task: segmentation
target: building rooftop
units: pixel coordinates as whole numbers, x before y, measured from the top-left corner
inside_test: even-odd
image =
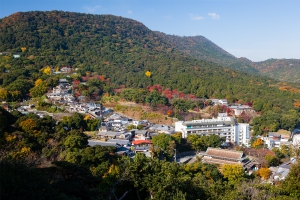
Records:
[[[151,144],[153,143],[149,140],[134,140],[136,141],[132,141],[133,146],[134,145],[147,144]]]
[[[225,158],[229,159],[240,160],[242,159],[244,154],[243,153],[242,151],[228,150],[224,149],[220,149],[208,147],[208,148],[204,154],[206,156],[216,157],[221,158]]]
[[[114,146],[115,147],[116,146],[116,142],[106,142],[94,140],[88,140],[88,145],[91,146],[99,145],[102,146]]]
[[[110,137],[115,136],[119,136],[123,133],[122,132],[118,132],[108,131],[107,132],[103,131],[99,131],[97,135],[98,136],[112,136]]]

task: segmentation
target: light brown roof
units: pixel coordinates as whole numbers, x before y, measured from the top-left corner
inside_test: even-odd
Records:
[[[236,159],[237,159],[237,160],[242,158],[243,157],[243,153],[242,151],[228,150],[224,149],[220,149],[208,147],[208,149],[206,151],[205,155],[208,156],[221,158]]]
[[[224,164],[239,164],[241,165],[244,164],[237,161],[224,160],[215,158],[213,158],[205,156],[205,157],[202,158],[202,162],[204,163],[215,164],[223,165]]]

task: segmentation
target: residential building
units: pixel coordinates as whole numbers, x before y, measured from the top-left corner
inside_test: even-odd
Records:
[[[194,134],[203,135],[201,136],[214,134],[226,138],[226,142],[229,142],[241,145],[243,144],[247,146],[250,138],[249,133],[249,124],[243,123],[237,123],[234,117],[229,116],[225,113],[219,113],[218,117],[214,119],[204,119],[188,121],[181,121],[175,122],[175,132],[181,132],[183,138],[187,138],[189,135]]]
[[[300,147],[300,134],[295,134],[293,138],[293,141],[292,142],[295,147]]]
[[[291,160],[285,163],[281,164],[278,168],[277,172],[274,175],[274,180],[284,180],[286,178],[290,171],[290,169],[292,165],[293,164],[297,161],[296,160],[295,158],[291,158]]]
[[[255,114],[255,112],[250,106],[246,105],[242,105],[238,104],[240,105],[230,105],[229,108],[233,111],[235,116],[238,116],[242,114],[243,113],[248,113]]]
[[[155,124],[153,125],[148,129],[157,133],[173,134],[175,131],[174,132],[174,128],[171,127],[166,125],[160,124]]]
[[[220,99],[219,102],[219,104],[224,105],[228,105],[228,103],[226,99]]]
[[[266,137],[262,136],[258,136],[264,141],[264,145],[268,146],[266,147],[270,149],[277,148],[281,148],[282,145],[290,146],[292,143],[293,142],[289,142],[288,139],[283,139],[280,134],[275,133],[271,132],[270,131]]]

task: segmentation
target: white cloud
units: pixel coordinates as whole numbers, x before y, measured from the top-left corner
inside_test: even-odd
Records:
[[[128,10],[128,14],[132,14],[133,12],[130,10]]]
[[[97,10],[102,7],[99,5],[97,5],[93,7],[88,6],[84,6],[84,10],[85,10],[90,13],[93,13],[97,11],[95,10]]]
[[[198,20],[196,21],[206,19],[203,17],[198,15],[190,14],[189,15],[191,20]]]
[[[208,13],[208,15],[214,19],[220,19],[220,16],[218,14],[214,13]]]

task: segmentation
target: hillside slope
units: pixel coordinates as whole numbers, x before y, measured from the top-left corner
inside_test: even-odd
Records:
[[[224,67],[228,67],[237,70],[243,71],[245,72],[259,75],[260,74],[259,70],[254,68],[251,61],[246,59],[241,59],[237,58],[218,46],[214,43],[203,36],[195,36],[183,37],[171,35],[167,35],[161,32],[157,32],[162,38],[173,46],[177,49],[181,51],[186,55],[202,60],[210,61]]]
[[[32,68],[38,70],[46,66],[60,67],[69,65],[77,69],[77,74],[82,75],[93,73],[101,74],[117,87],[123,84],[127,87],[142,88],[157,84],[167,88],[179,90],[185,93],[192,93],[199,97],[227,98],[230,102],[236,100],[243,102],[249,102],[259,98],[272,99],[276,95],[283,97],[282,101],[289,102],[278,106],[291,108],[295,99],[300,99],[294,94],[278,90],[277,82],[273,80],[222,67],[211,61],[219,58],[213,57],[210,61],[196,58],[180,49],[159,33],[151,31],[141,23],[130,19],[109,15],[96,15],[57,11],[42,12],[37,11],[33,12],[17,13],[0,20],[0,51],[20,55],[20,59],[15,59],[11,56],[1,56],[0,65],[11,72],[0,75],[0,84],[6,88],[12,81],[26,77],[31,76],[32,72],[26,70]],[[211,50],[219,47],[210,47],[203,53],[203,57],[209,57]],[[223,57],[234,61],[234,57],[227,53],[223,53]],[[148,69],[151,73],[151,78],[144,75]],[[20,72],[20,76],[14,76],[16,71]],[[200,36],[197,40],[204,40]],[[210,42],[205,41],[208,47]]]
[[[271,59],[261,62],[256,62],[251,65],[256,69],[259,70],[260,74],[264,75],[277,80],[285,82],[295,82],[300,83],[300,60],[298,59]]]
[[[183,37],[171,35],[167,35],[163,33],[157,32],[158,35],[174,47],[182,52],[186,55],[199,59],[213,62],[221,66],[227,67],[245,72],[268,77],[281,81],[286,82],[300,82],[300,59],[270,59],[265,61],[259,62],[253,62],[246,58],[237,58],[224,50],[203,36]]]

